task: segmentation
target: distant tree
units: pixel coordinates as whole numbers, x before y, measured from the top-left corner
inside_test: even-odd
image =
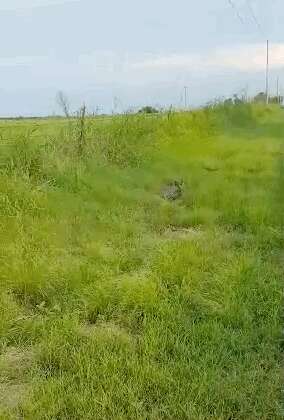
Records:
[[[233,105],[234,103],[233,99],[231,98],[226,99],[224,101],[224,105],[229,106]]]
[[[266,94],[263,92],[259,92],[255,97],[254,95],[253,102],[260,103],[265,103],[266,101]]]
[[[226,106],[230,106],[243,104],[247,102],[247,100],[245,96],[243,95],[234,94],[232,97],[226,98],[227,99],[222,98],[219,100],[219,104],[222,104]]]
[[[269,99],[269,103],[276,104],[281,104],[283,101],[283,96],[271,96]]]
[[[235,94],[233,96],[233,101],[235,105],[239,105],[244,103],[245,102],[245,98],[242,96],[240,97],[239,95]]]
[[[64,93],[63,91],[59,91],[57,94],[57,95],[56,99],[59,106],[66,117],[67,118],[71,117],[70,116],[70,106],[68,98]]]
[[[266,101],[266,93],[262,92],[260,92],[253,98],[253,102],[260,103],[265,103]],[[283,102],[283,96],[269,96],[269,103],[274,104],[278,104]]]
[[[151,106],[145,106],[141,108],[138,112],[138,113],[151,114],[155,113],[159,113],[159,111],[155,108]]]

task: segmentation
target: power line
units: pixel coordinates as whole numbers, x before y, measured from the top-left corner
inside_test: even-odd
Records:
[[[266,102],[268,105],[269,101],[269,40],[267,40],[267,54],[266,71]]]
[[[269,101],[269,57],[269,40],[267,40],[266,43],[266,102],[268,105]],[[257,18],[251,3],[250,0],[246,0],[246,3],[247,5],[253,20],[261,35],[264,36],[264,32]],[[278,86],[277,89],[278,91]]]
[[[269,101],[269,40],[267,40],[266,43],[266,84],[265,88],[266,96],[266,102],[268,105]],[[246,3],[248,7],[253,20],[258,29],[262,36],[263,34],[264,36],[264,30],[263,32],[262,27],[259,22],[257,18],[253,8],[250,2],[250,0],[245,0]],[[230,5],[234,10],[240,22],[245,26],[245,24],[244,20],[240,14],[237,7],[234,2],[233,0],[228,0],[228,1]]]
[[[245,24],[244,20],[240,14],[237,7],[233,1],[234,0],[228,0],[229,3],[232,8],[235,12],[237,16],[237,17],[241,23],[241,24],[245,26]]]
[[[246,0],[246,3],[247,5],[253,20],[256,25],[258,29],[262,36],[263,34],[264,36],[264,33],[260,24],[257,18],[252,6],[250,2],[250,0]]]

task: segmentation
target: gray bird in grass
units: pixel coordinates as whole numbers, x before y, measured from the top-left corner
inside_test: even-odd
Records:
[[[171,181],[162,187],[161,191],[161,195],[165,200],[174,201],[180,198],[182,198],[181,197],[183,193],[183,185],[184,185],[183,181],[178,181],[174,180],[172,181]]]

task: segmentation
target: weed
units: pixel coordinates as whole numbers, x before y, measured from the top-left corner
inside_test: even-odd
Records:
[[[0,360],[4,363],[5,381],[0,383],[0,414],[3,418],[52,419],[281,419],[281,400],[283,236],[283,166],[282,139],[284,128],[282,111],[272,106],[269,111],[261,105],[217,105],[193,112],[128,115],[101,118],[88,116],[84,107],[77,118],[72,118],[63,95],[61,102],[69,119],[40,120],[32,133],[33,121],[17,121],[8,126],[1,122],[2,143],[9,137],[17,138],[12,147],[2,147],[0,175]],[[164,186],[182,184],[176,200],[166,200],[161,196]],[[36,349],[36,357],[30,359],[23,349]]]

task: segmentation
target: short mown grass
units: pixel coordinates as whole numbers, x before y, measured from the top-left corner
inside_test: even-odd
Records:
[[[281,419],[283,414],[281,397],[282,379],[283,226],[284,203],[283,182],[284,172],[283,159],[284,115],[280,109],[249,105],[221,106],[193,112],[154,116],[120,116],[104,119],[86,118],[84,148],[77,149],[76,121],[57,120],[2,122],[0,128],[2,145],[0,151],[0,419],[131,419],[223,419]],[[161,187],[174,180],[183,182],[183,195],[175,201],[167,201],[161,197]]]

